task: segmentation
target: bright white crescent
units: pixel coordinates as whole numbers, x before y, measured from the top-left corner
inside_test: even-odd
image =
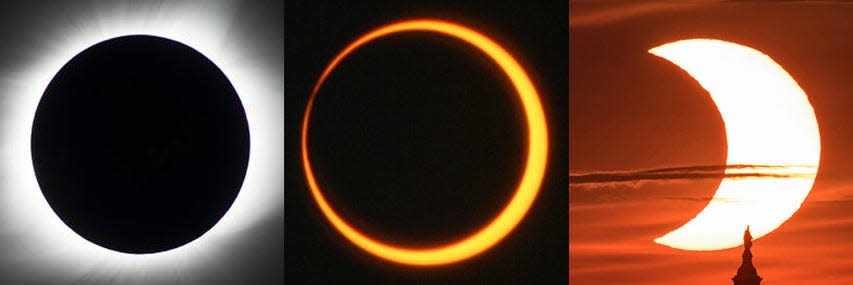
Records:
[[[820,135],[814,111],[805,93],[791,76],[770,57],[752,48],[724,41],[705,39],[691,39],[666,44],[650,49],[650,53],[668,60],[682,68],[706,89],[719,110],[725,126],[728,145],[727,165],[770,165],[783,167],[770,168],[777,177],[742,178],[728,177],[723,179],[710,203],[694,218],[681,227],[658,238],[654,242],[675,248],[689,250],[716,250],[736,247],[743,244],[743,232],[748,224],[754,237],[759,238],[775,230],[798,210],[812,187],[820,159]],[[749,172],[749,169],[727,169],[725,173]]]

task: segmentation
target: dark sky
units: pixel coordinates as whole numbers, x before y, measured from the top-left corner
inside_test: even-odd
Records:
[[[358,49],[335,70],[319,92],[310,123],[309,150],[318,182],[334,207],[352,224],[370,235],[393,244],[413,247],[441,245],[468,235],[492,219],[508,201],[522,173],[526,152],[526,126],[516,93],[495,64],[472,47],[452,39],[429,33],[406,33],[383,38]],[[298,284],[325,284],[345,281],[359,283],[412,283],[443,284],[502,283],[523,280],[533,283],[550,284],[565,283],[566,260],[565,193],[565,133],[553,130],[565,130],[567,21],[566,4],[518,3],[514,4],[435,2],[428,4],[387,2],[353,5],[322,1],[286,3],[287,64],[286,111],[287,136],[299,137],[304,107],[317,78],[332,58],[351,41],[374,28],[397,21],[418,18],[432,18],[456,22],[479,31],[500,43],[524,66],[539,91],[549,124],[551,149],[548,168],[539,196],[523,221],[505,239],[484,253],[454,264],[421,268],[392,263],[364,252],[340,235],[322,215],[306,187],[297,139],[287,139],[286,258],[286,282]]]
[[[720,166],[726,163],[726,134],[720,114],[706,91],[684,71],[671,63],[648,53],[649,48],[681,39],[712,38],[747,45],[770,56],[796,80],[808,96],[818,121],[821,141],[821,160],[814,186],[798,211],[775,231],[755,241],[753,261],[765,284],[849,284],[853,278],[849,273],[849,240],[853,232],[850,216],[851,198],[852,118],[850,114],[853,66],[850,54],[853,47],[851,18],[853,7],[849,3],[830,1],[704,1],[692,3],[621,1],[574,1],[570,4],[569,91],[569,164],[571,173],[606,173],[616,171],[631,173],[652,169],[688,170],[700,166]],[[653,239],[682,225],[707,205],[721,181],[722,168],[710,167],[706,178],[570,185],[570,281],[574,284],[727,284],[740,264],[741,248],[705,252],[676,250],[654,243]]]
[[[283,257],[284,224],[282,163],[279,159],[258,159],[262,155],[280,157],[283,138],[284,44],[283,1],[5,1],[0,12],[0,34],[5,35],[0,50],[0,103],[3,107],[0,127],[0,144],[3,150],[4,163],[0,170],[0,216],[0,284],[64,284],[76,282],[84,284],[282,284],[284,276]],[[254,151],[267,149],[266,153],[250,154],[250,160],[271,162],[248,172],[243,190],[231,210],[231,219],[224,228],[188,244],[191,249],[141,257],[106,253],[79,243],[80,239],[57,227],[64,226],[53,213],[45,214],[46,203],[33,185],[32,163],[18,156],[31,150],[21,148],[32,126],[25,123],[35,115],[33,102],[46,88],[40,80],[52,77],[59,66],[51,66],[59,57],[72,55],[69,51],[96,44],[83,39],[107,40],[98,37],[103,31],[120,30],[131,23],[158,28],[139,30],[154,34],[179,34],[193,40],[185,43],[202,52],[212,51],[216,54],[206,54],[230,77],[244,103],[266,106],[262,110],[246,105],[252,141],[263,145]],[[243,74],[257,75],[248,80]],[[170,25],[172,30],[157,30]]]

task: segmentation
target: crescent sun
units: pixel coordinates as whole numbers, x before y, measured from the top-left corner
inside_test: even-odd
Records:
[[[748,226],[756,239],[776,229],[797,211],[812,188],[820,160],[820,135],[815,114],[806,94],[789,74],[769,56],[749,47],[719,40],[703,39],[691,39],[669,43],[650,49],[649,52],[670,61],[686,71],[707,90],[722,116],[728,144],[727,165],[770,165],[777,176],[747,179],[724,178],[710,202],[699,214],[681,227],[654,240],[660,244],[683,250],[716,250],[736,247],[743,244],[742,232]],[[744,169],[727,169],[725,173],[736,173]]]
[[[469,28],[452,23],[436,20],[409,20],[390,24],[374,30],[358,38],[339,53],[326,68],[315,85],[305,111],[302,127],[301,147],[303,167],[312,196],[325,217],[346,239],[360,248],[376,256],[398,263],[421,266],[438,265],[455,262],[469,258],[488,249],[497,243],[516,227],[529,209],[538,193],[546,166],[548,147],[548,138],[546,122],[539,95],[524,69],[505,49],[489,38]],[[314,176],[308,152],[308,129],[311,111],[317,93],[326,78],[342,60],[356,49],[373,40],[389,35],[404,32],[425,32],[436,33],[463,41],[475,47],[497,63],[514,86],[519,97],[526,116],[528,132],[528,149],[525,169],[517,188],[510,201],[494,219],[473,234],[458,241],[432,248],[410,248],[389,244],[371,237],[348,224],[333,208],[325,198]]]

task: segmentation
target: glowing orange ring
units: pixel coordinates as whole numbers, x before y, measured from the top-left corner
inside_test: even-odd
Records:
[[[324,215],[341,234],[354,244],[372,254],[399,263],[424,266],[445,264],[462,260],[485,251],[506,236],[520,221],[529,209],[537,194],[543,178],[547,160],[548,138],[545,118],[538,94],[524,70],[508,52],[489,38],[471,29],[452,23],[434,20],[410,20],[391,24],[374,30],[359,38],[349,45],[334,58],[324,71],[314,87],[305,112],[302,127],[301,148],[303,165],[308,184],[315,200]],[[351,226],[336,213],[325,199],[315,179],[309,160],[307,142],[309,120],[315,97],[324,81],[331,72],[343,59],[357,48],[375,39],[391,34],[412,31],[434,32],[457,38],[474,46],[486,54],[499,65],[512,82],[522,102],[526,115],[529,139],[526,169],[512,199],[495,219],[475,233],[461,240],[440,246],[428,248],[404,248],[383,243],[367,236]]]

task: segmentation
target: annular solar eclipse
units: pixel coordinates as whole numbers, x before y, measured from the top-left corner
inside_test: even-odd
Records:
[[[31,146],[33,166],[41,190],[53,210],[65,224],[85,239],[105,248],[126,253],[155,253],[179,247],[196,239],[213,227],[227,211],[236,198],[245,177],[249,158],[249,129],[243,105],[230,81],[216,65],[196,50],[179,42],[155,36],[133,35],[113,38],[96,44],[78,54],[63,66],[48,85],[39,103],[33,124]]]
[[[544,175],[548,149],[548,137],[545,117],[538,93],[524,69],[513,57],[510,53],[493,40],[472,29],[453,23],[437,20],[422,19],[399,22],[380,27],[361,36],[338,53],[325,69],[314,87],[303,118],[301,140],[302,164],[313,199],[324,215],[337,231],[353,244],[375,256],[398,263],[420,266],[441,265],[460,261],[471,257],[489,249],[510,233],[526,214],[537,195]],[[464,42],[471,45],[494,61],[512,83],[519,97],[526,116],[528,143],[526,165],[513,197],[497,216],[473,234],[451,243],[429,248],[413,248],[394,245],[374,238],[349,224],[333,207],[326,199],[316,180],[309,155],[308,148],[311,111],[318,92],[331,72],[355,50],[370,42],[389,35],[410,32],[422,32],[433,33]]]

